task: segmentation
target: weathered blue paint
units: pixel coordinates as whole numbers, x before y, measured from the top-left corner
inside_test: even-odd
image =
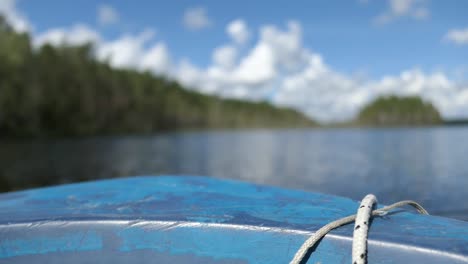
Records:
[[[326,223],[354,213],[358,205],[357,201],[328,195],[295,191],[203,177],[158,176],[99,181],[4,194],[0,195],[0,263],[61,263],[65,258],[67,263],[95,262],[122,263],[136,262],[141,263],[287,263],[302,243],[311,233]],[[397,262],[416,263],[468,263],[468,223],[446,218],[419,215],[403,211],[374,219],[369,236],[369,263],[393,263]],[[334,231],[323,240],[312,255],[308,263],[350,263],[352,224]]]
[[[2,249],[2,257],[8,258],[17,256],[52,253],[62,251],[74,251],[97,250],[102,249],[102,241],[100,236],[94,231],[88,231],[68,232],[65,230],[61,230],[61,232],[54,232],[31,237],[29,233],[27,236],[20,236],[23,238],[7,239],[2,239],[1,247]],[[31,227],[23,228],[23,230],[27,230]]]

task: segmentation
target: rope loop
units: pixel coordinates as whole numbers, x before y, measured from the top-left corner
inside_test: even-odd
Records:
[[[396,208],[408,205],[413,207],[421,214],[429,215],[429,214],[421,205],[414,201],[410,200],[404,200],[375,210],[371,210],[377,205],[377,199],[372,193],[364,197],[357,211],[357,214],[348,216],[329,223],[317,230],[311,237],[306,240],[298,250],[293,258],[290,262],[290,264],[301,264],[308,252],[312,248],[328,233],[332,230],[338,227],[351,223],[355,220],[355,225],[353,234],[352,257],[352,264],[367,264],[367,243],[369,224],[371,220],[372,216],[382,216],[388,214],[388,212]]]

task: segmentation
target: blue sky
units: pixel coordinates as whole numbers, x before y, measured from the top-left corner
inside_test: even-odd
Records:
[[[292,106],[315,118],[325,121],[349,119],[367,102],[379,95],[391,93],[406,95],[417,94],[434,103],[449,118],[468,117],[468,1],[402,0],[370,0],[264,1],[138,1],[115,0],[117,1],[0,0],[0,10],[13,23],[24,22],[38,44],[68,42],[79,44],[83,39],[98,42],[97,58],[112,57],[128,51],[129,56],[111,61],[117,67],[130,67],[153,70],[157,74],[164,74],[200,91],[224,96],[258,100],[265,99],[277,104]],[[227,27],[237,21],[237,32],[229,33]],[[245,40],[236,41],[242,34]]]

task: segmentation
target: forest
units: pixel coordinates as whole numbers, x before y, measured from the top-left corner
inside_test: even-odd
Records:
[[[50,45],[45,45],[39,48],[32,46],[30,36],[16,32],[0,17],[0,137],[7,138],[57,137],[136,133],[151,133],[160,131],[186,129],[225,128],[290,127],[301,127],[312,126],[316,123],[294,109],[276,107],[267,102],[250,102],[205,95],[183,87],[177,82],[150,73],[127,69],[114,69],[107,63],[95,59],[92,45],[54,47]]]

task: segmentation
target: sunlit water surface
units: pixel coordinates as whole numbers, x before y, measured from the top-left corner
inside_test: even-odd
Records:
[[[442,127],[438,128],[384,129],[339,129],[226,131],[178,133],[149,136],[108,137],[80,139],[36,141],[0,141],[0,174],[10,186],[30,187],[43,184],[67,183],[72,181],[125,176],[171,174],[196,175],[235,179],[257,183],[345,196],[358,200],[368,193],[376,194],[380,202],[385,204],[404,199],[412,199],[421,202],[431,213],[468,220],[468,127]]]

